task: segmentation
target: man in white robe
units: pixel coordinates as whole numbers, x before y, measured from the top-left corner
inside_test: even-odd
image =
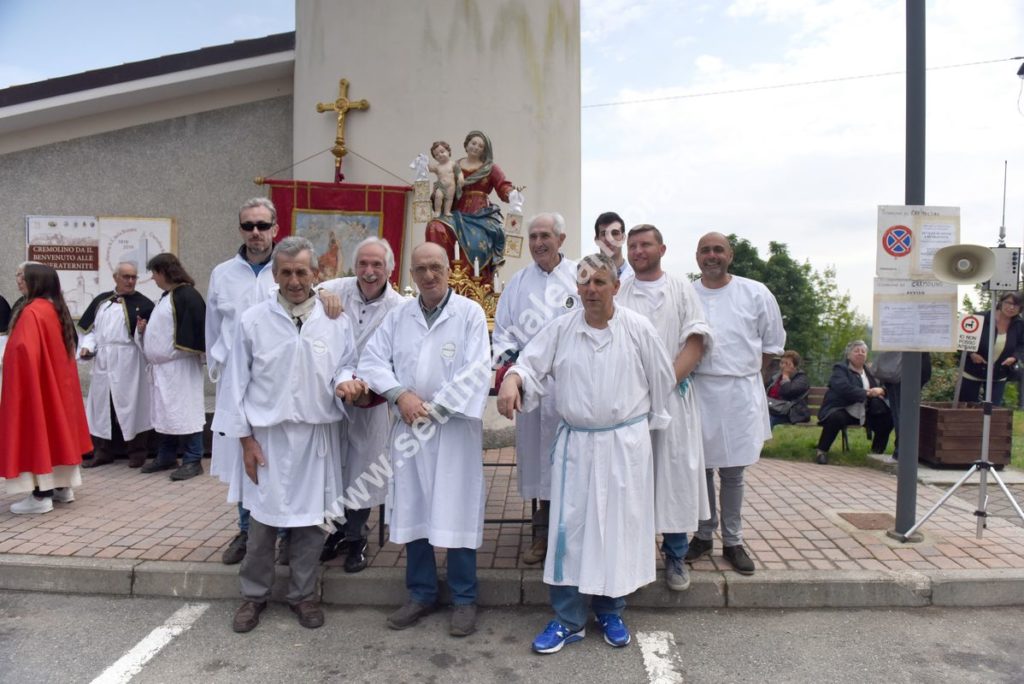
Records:
[[[326,511],[342,491],[340,463],[334,456],[339,450],[339,423],[346,415],[339,398],[350,398],[363,390],[353,376],[357,356],[351,327],[346,319],[329,320],[311,289],[317,268],[313,245],[303,237],[290,237],[282,240],[275,250],[271,268],[281,291],[272,299],[265,300],[242,313],[224,374],[214,422],[215,429],[241,442],[246,479],[242,482],[242,502],[251,514],[247,551],[238,573],[244,601],[233,618],[233,631],[246,633],[256,627],[271,593],[274,577],[274,550],[278,527],[289,529],[290,580],[286,599],[303,627],[319,628],[325,620],[315,593]]]
[[[343,422],[341,461],[345,486],[344,524],[327,537],[321,556],[321,562],[345,553],[344,570],[349,573],[359,572],[367,566],[367,522],[372,508],[385,503],[390,468],[387,451],[387,438],[390,431],[390,411],[386,402],[372,406],[351,408],[348,421]],[[319,289],[332,292],[339,297],[355,336],[357,350],[360,354],[386,314],[406,300],[389,283],[394,267],[394,255],[388,241],[371,236],[357,245],[353,259],[355,276],[335,279],[321,283]]]
[[[606,642],[617,648],[629,644],[631,637],[621,618],[626,595],[655,580],[655,562],[650,546],[655,534],[653,457],[650,430],[662,430],[671,422],[665,404],[675,385],[671,362],[654,328],[642,315],[614,304],[613,298],[619,288],[615,263],[603,254],[585,257],[578,266],[581,309],[555,319],[534,337],[504,379],[498,397],[498,411],[510,419],[516,411],[533,409],[545,391],[544,379],[554,379],[558,414],[562,417],[552,452],[552,522],[544,574],[556,617],[533,642],[534,652],[552,653],[584,637],[588,597]]]
[[[205,350],[204,328],[205,302],[194,286],[194,281],[174,254],[162,253],[151,258],[147,265],[155,284],[164,291],[148,320],[140,319],[135,326],[149,368],[151,416],[158,443],[156,458],[141,467],[140,472],[146,474],[173,469],[169,479],[177,481],[190,479],[202,473],[203,435],[206,420],[201,358]],[[180,447],[184,452],[180,468],[176,458]]]
[[[565,239],[565,219],[558,213],[544,213],[531,218],[528,231],[530,252],[534,263],[516,272],[501,294],[496,310],[492,349],[500,361],[510,365],[535,334],[554,318],[580,306],[576,288],[576,263],[562,256],[560,249]],[[559,418],[555,410],[554,388],[549,382],[539,407],[516,416],[516,461],[520,496],[525,499],[537,499],[539,504],[532,521],[532,544],[522,557],[524,564],[542,563],[546,555],[550,496],[550,450]]]
[[[410,595],[406,603],[386,620],[391,629],[405,629],[436,608],[438,590],[434,546],[447,548],[447,578],[453,605],[449,631],[453,636],[466,636],[475,630],[477,589],[476,550],[482,544],[485,492],[482,462],[483,418],[491,376],[489,344],[485,315],[478,304],[453,292],[448,285],[450,266],[444,249],[435,243],[424,243],[413,249],[411,274],[420,294],[389,312],[361,354],[357,376],[396,407],[402,420],[395,421],[389,443],[393,475],[390,514],[390,538],[407,546],[406,585]]]
[[[153,436],[146,362],[142,350],[135,340],[135,329],[139,318],[148,319],[154,304],[135,289],[138,277],[137,265],[131,262],[117,263],[114,275],[115,289],[97,296],[83,314],[78,324],[83,333],[79,340],[79,358],[92,361],[89,391],[86,403],[86,411],[94,446],[94,457],[82,468],[91,468],[113,463],[116,457],[128,455],[129,467],[136,468],[143,466],[147,455],[149,439]]]
[[[772,437],[761,369],[771,358],[783,352],[786,336],[777,300],[762,283],[727,273],[733,257],[733,249],[727,237],[719,233],[708,233],[699,240],[696,257],[702,278],[694,285],[715,339],[714,348],[703,357],[694,374],[696,394],[699,400],[710,511],[710,519],[701,520],[685,560],[692,562],[713,551],[713,533],[718,526],[713,470],[718,469],[720,483],[721,531],[724,558],[739,574],[752,575],[756,568],[742,545],[742,508],[745,468],[758,460],[764,443]]]
[[[663,535],[662,550],[665,556],[665,580],[669,589],[682,592],[690,587],[690,577],[684,561],[688,548],[688,533],[698,528],[698,520],[710,518],[707,494],[699,409],[690,378],[701,357],[710,350],[712,337],[699,300],[691,283],[662,271],[661,261],[666,249],[661,232],[654,225],[642,224],[630,229],[627,239],[627,255],[635,276],[623,283],[616,298],[616,303],[642,314],[653,324],[672,359],[677,387],[670,395],[667,406],[673,420],[667,429],[652,433],[655,469],[655,494],[656,530]]]

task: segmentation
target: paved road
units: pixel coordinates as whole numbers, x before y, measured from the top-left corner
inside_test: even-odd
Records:
[[[325,628],[312,631],[301,628],[284,606],[271,605],[255,632],[237,636],[228,628],[235,602],[188,603],[169,599],[139,599],[0,592],[0,681],[9,682],[77,682],[129,680],[136,664],[135,682],[445,682],[752,682],[918,682],[922,681],[1007,682],[1024,680],[1024,658],[1020,654],[1020,609],[809,611],[633,611],[626,613],[636,639],[627,649],[610,649],[593,630],[586,639],[552,656],[535,656],[527,647],[533,635],[550,617],[545,611],[527,608],[491,609],[481,614],[479,633],[460,640],[447,636],[447,614],[437,614],[403,633],[384,629],[385,610],[329,608]]]
[[[987,483],[986,492],[989,498],[987,512],[991,516],[1007,519],[1019,526],[1024,526],[1024,524],[1011,503],[997,483],[990,478]],[[979,486],[975,484],[966,484],[957,489],[955,496],[977,507]],[[1024,509],[1024,485],[1007,485],[1017,504]],[[974,474],[970,482],[978,483],[978,475]]]

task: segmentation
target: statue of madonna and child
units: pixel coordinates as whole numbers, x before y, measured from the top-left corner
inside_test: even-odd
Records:
[[[435,217],[426,225],[426,240],[440,245],[445,249],[452,264],[461,263],[464,271],[473,274],[479,283],[493,285],[495,273],[504,262],[505,237],[502,213],[498,206],[489,200],[493,190],[503,202],[509,203],[511,193],[521,190],[508,181],[500,167],[494,162],[491,142],[483,132],[474,130],[467,135],[464,142],[465,156],[452,163],[450,146],[442,140],[432,144],[429,168],[438,178],[432,193]]]

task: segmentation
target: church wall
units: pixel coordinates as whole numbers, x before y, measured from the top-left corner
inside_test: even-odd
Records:
[[[578,0],[379,0],[306,0],[296,3],[296,40],[294,134],[296,162],[333,145],[337,118],[331,113],[316,114],[315,103],[337,99],[339,78],[350,80],[349,100],[369,99],[370,110],[349,112],[344,133],[350,153],[343,162],[347,181],[357,183],[404,184],[413,179],[409,164],[419,152],[428,153],[431,141],[442,139],[450,143],[454,159],[463,156],[462,142],[469,130],[482,129],[493,141],[495,160],[514,184],[526,186],[526,216],[543,211],[558,211],[567,218],[566,254],[579,257],[580,191],[580,35]],[[326,181],[333,180],[333,158],[328,152],[295,166],[295,178]],[[423,241],[424,224],[411,224],[411,195],[408,208],[403,283],[408,281],[408,258],[412,246]],[[530,259],[525,239],[522,258],[509,261],[499,274],[505,282]]]
[[[10,302],[18,296],[14,280],[16,265],[25,259],[25,215],[76,215],[169,217],[176,220],[178,232],[178,254],[204,294],[212,268],[238,249],[237,208],[247,197],[267,195],[265,189],[252,183],[253,176],[268,176],[290,165],[292,157],[292,97],[286,95],[103,133],[0,155],[0,188],[4,189],[0,215],[0,291]],[[290,177],[288,170],[277,177]]]

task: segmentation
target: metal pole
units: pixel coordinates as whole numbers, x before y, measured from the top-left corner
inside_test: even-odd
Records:
[[[905,205],[925,205],[925,63],[925,0],[906,0],[906,131],[905,154]],[[902,534],[914,526],[916,510],[919,414],[921,387],[921,353],[903,352],[901,368],[901,393],[899,434],[900,444],[898,464],[895,533]]]

